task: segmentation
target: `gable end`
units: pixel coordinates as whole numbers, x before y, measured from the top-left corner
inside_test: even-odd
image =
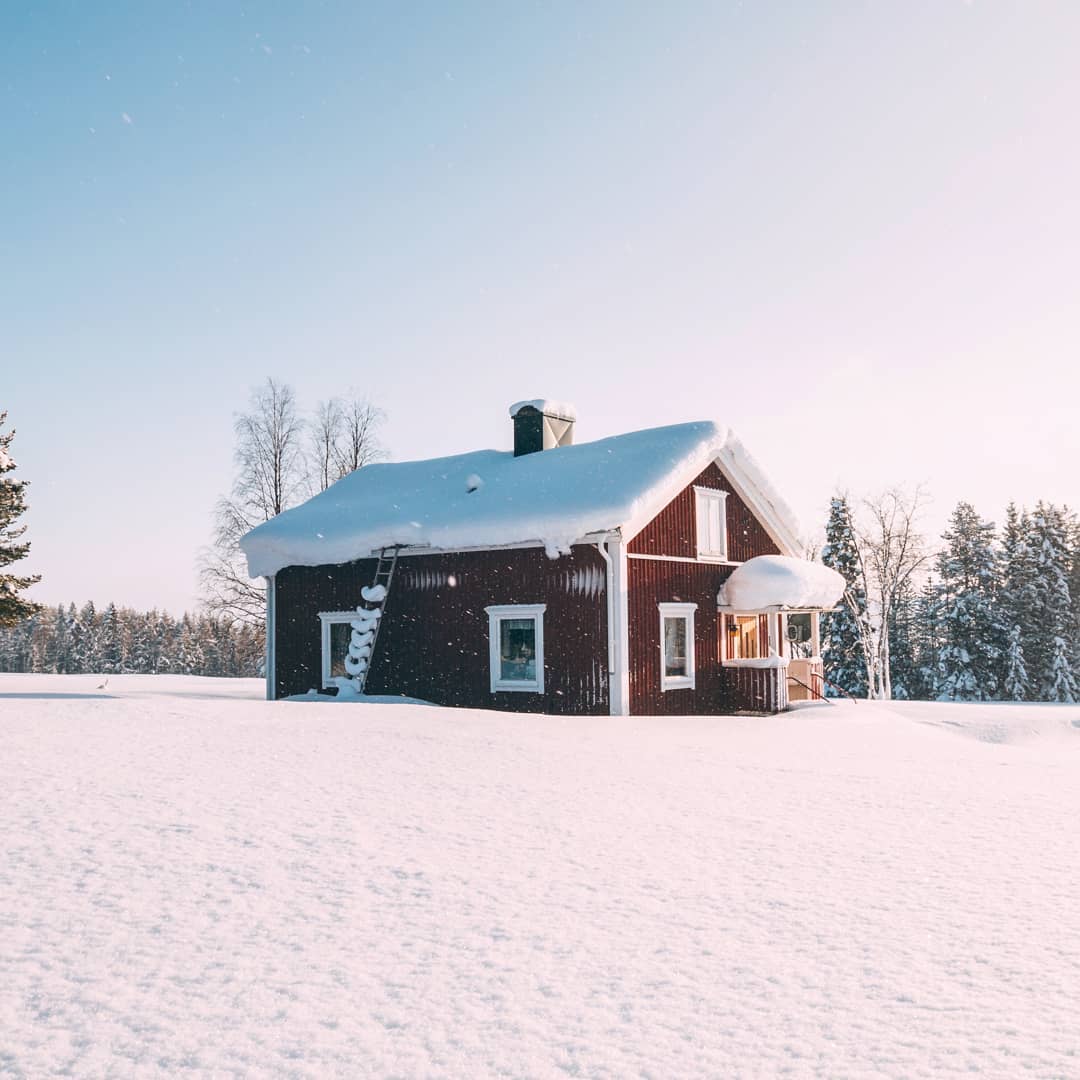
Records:
[[[689,483],[632,538],[627,547],[628,554],[694,559],[698,557],[695,488],[703,488],[727,492],[727,517],[728,560],[742,562],[759,555],[783,553],[766,528],[714,461]]]

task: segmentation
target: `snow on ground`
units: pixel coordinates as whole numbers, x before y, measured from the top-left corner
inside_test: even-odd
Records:
[[[853,704],[804,708],[777,718],[579,719],[463,712],[409,705],[262,703],[259,682],[114,676],[104,692],[93,677],[0,676],[0,801],[5,855],[0,863],[0,1074],[7,1076],[586,1077],[776,1076],[1080,1076],[1080,708]]]

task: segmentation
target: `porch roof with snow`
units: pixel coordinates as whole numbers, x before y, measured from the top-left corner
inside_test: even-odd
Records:
[[[645,430],[515,457],[511,452],[484,450],[431,460],[366,465],[306,502],[253,529],[240,541],[252,577],[269,576],[288,566],[338,564],[366,557],[389,545],[447,551],[529,544],[542,545],[553,559],[573,544],[617,531],[628,541],[711,463],[716,463],[783,552],[797,554],[801,546],[795,516],[766,481],[758,466],[731,431],[708,420]]]
[[[842,599],[846,583],[842,575],[822,564],[785,556],[766,555],[754,557],[736,568],[720,588],[717,600],[719,609],[748,613],[772,610],[792,611],[830,609]]]

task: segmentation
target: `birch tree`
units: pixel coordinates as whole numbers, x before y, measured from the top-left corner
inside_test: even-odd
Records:
[[[292,387],[269,378],[252,392],[249,410],[236,416],[234,423],[236,472],[230,496],[221,497],[215,506],[213,542],[202,558],[200,572],[205,609],[214,615],[244,622],[258,622],[264,618],[265,592],[262,583],[250,580],[238,542],[249,530],[298,503],[305,493],[306,463],[304,452],[305,424],[298,410]]]
[[[925,540],[918,528],[918,520],[926,500],[922,487],[910,494],[897,487],[878,495],[864,499],[855,520],[855,538],[859,553],[860,577],[857,584],[866,601],[863,611],[857,614],[856,622],[867,670],[867,684],[870,698],[892,699],[890,626],[894,624],[898,605],[930,558]]]

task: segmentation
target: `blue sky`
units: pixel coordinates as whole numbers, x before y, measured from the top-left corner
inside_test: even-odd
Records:
[[[357,387],[387,410],[386,443],[399,460],[509,444],[508,403],[543,395],[577,402],[580,440],[662,423],[714,416],[735,427],[807,523],[816,523],[837,484],[859,491],[924,480],[936,498],[927,525],[936,530],[958,497],[999,518],[1007,499],[1079,502],[1080,156],[1075,135],[1080,106],[1080,6],[950,2],[906,4],[31,4],[0,7],[0,403],[16,426],[20,475],[33,482],[29,523],[40,599],[190,607],[196,598],[194,564],[216,496],[230,485],[233,413],[267,373],[294,384],[306,403]]]

